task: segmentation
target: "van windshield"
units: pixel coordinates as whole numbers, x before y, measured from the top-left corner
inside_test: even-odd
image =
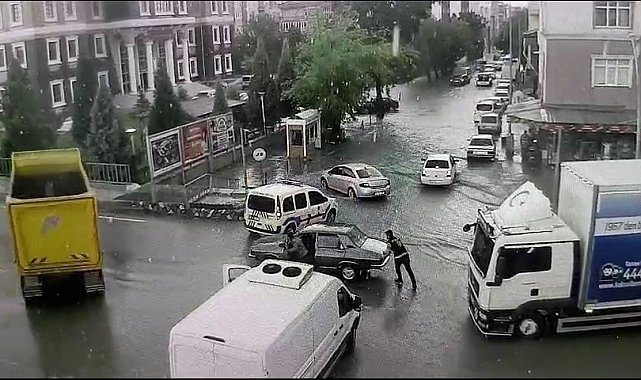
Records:
[[[449,162],[445,160],[428,160],[425,165],[425,168],[438,168],[445,169],[449,168]]]
[[[252,210],[270,213],[275,213],[275,201],[273,198],[260,195],[248,195],[247,208]]]
[[[493,105],[491,104],[477,104],[477,108],[476,106],[477,111],[487,112],[493,110]]]

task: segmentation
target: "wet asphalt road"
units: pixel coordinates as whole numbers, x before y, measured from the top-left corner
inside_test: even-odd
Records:
[[[510,376],[637,377],[641,368],[637,355],[641,332],[632,330],[553,337],[541,341],[487,340],[476,331],[469,320],[466,307],[466,248],[472,238],[460,230],[463,224],[473,220],[478,207],[497,204],[524,180],[532,177],[549,189],[549,175],[525,174],[519,159],[473,164],[462,161],[461,181],[450,188],[430,189],[419,185],[420,160],[429,152],[449,152],[463,157],[466,139],[475,133],[471,118],[474,100],[490,93],[490,89],[477,89],[471,84],[459,89],[418,80],[391,93],[402,93],[401,112],[387,116],[381,127],[350,128],[351,139],[340,147],[330,147],[321,158],[307,165],[306,172],[295,177],[317,186],[320,169],[345,161],[364,161],[375,165],[392,180],[392,195],[384,201],[354,201],[334,193],[339,199],[338,221],[357,223],[366,233],[376,236],[392,227],[409,247],[419,287],[417,292],[393,284],[393,265],[367,282],[350,285],[352,290],[363,297],[365,305],[355,355],[343,360],[336,369],[335,376],[353,377]],[[4,213],[0,225],[0,376],[97,377],[168,377],[168,335],[172,325],[222,287],[222,263],[247,263],[246,252],[251,240],[240,222],[193,220],[147,217],[113,220],[101,219],[100,232],[105,255],[106,295],[102,298],[24,307],[9,248],[10,241]],[[283,173],[282,165],[271,172]]]

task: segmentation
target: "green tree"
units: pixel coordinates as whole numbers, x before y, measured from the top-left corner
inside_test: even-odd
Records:
[[[428,6],[434,1],[350,1],[351,9],[358,13],[358,20],[360,27],[366,30],[369,35],[378,36],[388,42],[392,42],[392,35],[394,24],[397,23],[400,28],[400,42],[403,44],[412,44],[418,32],[421,21],[427,18],[427,12]]]
[[[274,116],[272,114],[268,115],[268,110],[274,110],[272,104],[278,102],[279,96],[273,89],[267,94],[268,89],[273,81],[270,74],[268,64],[268,57],[265,50],[263,39],[259,37],[258,41],[256,51],[252,60],[252,69],[254,74],[250,84],[248,93],[249,97],[248,106],[249,107],[248,114],[249,122],[253,129],[258,129],[263,127],[263,117],[260,93],[265,93],[264,97],[265,109],[265,120]]]
[[[8,75],[5,92],[2,99],[2,111],[0,118],[5,128],[5,134],[2,144],[2,153],[4,157],[10,157],[12,152],[17,151],[39,150],[51,148],[55,143],[55,135],[53,130],[49,125],[51,120],[46,109],[40,104],[40,98],[33,90],[27,73],[15,58],[11,57],[9,61]]]
[[[361,96],[367,85],[366,73],[363,68],[364,46],[364,33],[360,30],[353,14],[344,13],[338,15],[332,20],[319,20],[313,31],[310,39],[302,45],[296,63],[297,80],[294,86],[294,95],[297,101],[305,107],[320,109],[322,115],[321,120],[324,126],[331,129],[330,139],[336,141],[340,140],[341,132],[341,124],[346,115],[350,114],[359,104],[361,100]]]
[[[137,101],[132,110],[129,114],[131,118],[132,118],[138,121],[141,127],[143,127],[149,116],[151,108],[151,105],[145,94],[142,90],[138,92],[138,96]]]
[[[214,102],[213,106],[212,115],[218,115],[227,113],[229,110],[228,102],[226,96],[225,91],[220,81],[217,81],[214,88],[215,92]]]
[[[283,42],[281,54],[278,65],[276,89],[280,95],[278,111],[279,116],[285,116],[291,114],[294,109],[294,104],[291,92],[295,78],[294,64],[287,37]]]
[[[244,73],[252,73],[253,63],[253,59],[258,47],[258,40],[262,39],[265,52],[268,58],[266,70],[270,73],[276,72],[276,66],[281,48],[283,34],[280,30],[278,22],[274,18],[267,14],[259,14],[258,17],[249,21],[248,25],[244,26],[240,34],[235,37],[233,56],[240,65],[236,65],[242,68]]]
[[[460,20],[468,25],[470,40],[466,50],[466,54],[468,61],[472,61],[482,57],[485,49],[484,36],[486,24],[483,18],[479,15],[473,12],[462,12],[459,16]]]
[[[417,38],[417,49],[420,53],[420,64],[423,68],[428,80],[432,79],[431,74],[433,73],[437,78],[450,74],[454,69],[458,60],[464,57],[471,39],[467,25],[463,22],[458,20],[453,20],[450,22],[444,22],[432,20],[426,20],[419,29],[419,34]]]
[[[527,9],[519,9],[514,11],[511,18],[512,24],[512,51],[515,58],[519,53],[519,47],[523,37],[523,33],[527,31],[528,17]],[[501,27],[494,41],[494,46],[498,49],[508,53],[510,52],[510,31],[509,22],[505,22]]]
[[[91,112],[91,123],[86,143],[88,156],[97,162],[110,163],[129,163],[131,152],[126,133],[119,125],[113,100],[109,87],[105,86],[99,86]]]
[[[98,86],[97,74],[91,59],[85,56],[81,56],[78,60],[77,66],[78,70],[76,77],[77,81],[74,96],[74,100],[72,116],[72,136],[77,145],[84,148],[86,141],[86,137],[89,131],[91,122],[91,109],[94,103],[94,98],[96,94]]]
[[[256,91],[265,91],[268,83],[271,78],[271,73],[269,63],[269,58],[266,52],[264,43],[262,37],[259,37],[256,49],[252,61],[252,70],[253,76],[249,87]]]
[[[183,111],[179,101],[174,91],[163,62],[162,61],[155,74],[155,82],[154,103],[150,111],[148,133],[152,134],[170,129],[190,121],[190,117]]]

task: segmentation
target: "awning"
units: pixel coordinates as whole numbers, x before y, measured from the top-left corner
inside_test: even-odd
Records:
[[[532,100],[514,104],[508,106],[505,113],[511,121],[530,123],[534,124],[541,129],[551,131],[556,131],[560,129],[566,131],[596,133],[600,132],[607,133],[627,133],[634,134],[636,131],[636,111],[632,110],[620,110],[616,111],[604,110],[585,110],[573,108],[543,106],[540,99]]]

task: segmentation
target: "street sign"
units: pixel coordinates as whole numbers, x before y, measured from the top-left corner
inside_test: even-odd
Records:
[[[260,162],[266,159],[266,151],[262,148],[255,148],[252,154],[255,161]]]

